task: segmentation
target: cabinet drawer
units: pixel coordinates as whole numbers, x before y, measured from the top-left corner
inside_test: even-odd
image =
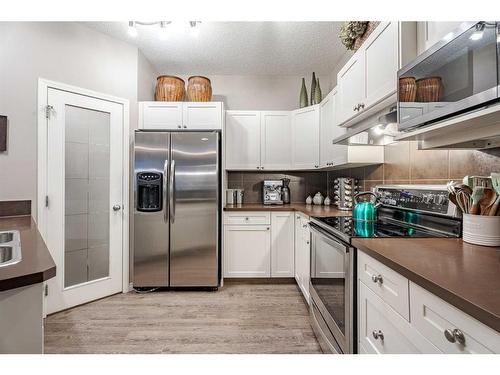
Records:
[[[358,278],[362,281],[372,290],[409,322],[409,280],[378,261],[364,253],[361,250],[358,254]]]
[[[359,305],[358,309],[359,323],[359,345],[368,353],[384,354],[417,353],[439,353],[439,350],[427,340],[418,332],[390,306],[386,303],[361,281],[359,284]]]
[[[410,293],[411,321],[413,326],[423,335],[438,348],[445,353],[455,353],[459,354],[474,353],[500,353],[500,334],[493,330],[434,295],[416,284],[410,282]],[[446,338],[445,333],[447,329],[450,334],[450,341]],[[464,339],[463,344],[459,343],[461,336]]]
[[[225,212],[225,219],[223,223],[233,225],[270,225],[271,220],[270,217],[270,212],[260,212],[256,211],[254,212],[248,211],[250,212]]]

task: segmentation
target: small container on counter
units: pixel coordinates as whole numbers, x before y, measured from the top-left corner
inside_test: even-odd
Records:
[[[475,215],[467,214],[463,214],[463,241],[474,244],[486,246],[500,246],[500,216]]]
[[[226,204],[231,205],[233,205],[237,203],[237,200],[236,189],[226,189]]]
[[[236,204],[241,205],[243,204],[244,198],[244,189],[235,189],[236,199]]]

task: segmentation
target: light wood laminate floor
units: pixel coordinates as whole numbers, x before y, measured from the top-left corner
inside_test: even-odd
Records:
[[[183,291],[139,294],[134,292],[116,295],[46,317],[45,324],[45,353],[320,353],[320,348],[310,325],[307,306],[295,284],[250,284],[238,282],[230,282],[216,292]]]

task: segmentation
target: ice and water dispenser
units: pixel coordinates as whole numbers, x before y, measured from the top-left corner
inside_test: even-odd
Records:
[[[136,175],[137,189],[137,211],[148,212],[154,212],[161,211],[163,199],[162,194],[163,191],[162,186],[163,174],[155,172],[141,172]]]

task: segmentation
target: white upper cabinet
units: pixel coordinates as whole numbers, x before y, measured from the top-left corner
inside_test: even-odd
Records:
[[[343,68],[339,71],[337,80],[338,84],[338,110],[337,123],[342,123],[357,115],[358,114],[364,99],[365,86],[364,77],[364,61],[363,57],[359,52],[353,56]]]
[[[337,89],[334,89],[326,96],[320,104],[320,167],[327,167],[332,165],[334,154],[334,149],[335,147],[332,143],[332,139],[335,138],[336,129],[344,129],[337,126],[335,123],[336,107],[335,109]]]
[[[294,169],[310,169],[319,168],[319,118],[320,114],[319,105],[312,106],[293,111],[292,112],[292,165]]]
[[[261,165],[262,169],[290,169],[292,165],[292,155],[291,148],[292,144],[291,137],[291,116],[289,111],[265,111],[261,113]]]
[[[418,54],[420,54],[429,48],[436,43],[441,39],[447,34],[460,26],[459,25],[463,22],[422,21],[418,21],[417,24],[417,40]]]
[[[221,102],[188,102],[183,104],[183,127],[192,130],[222,129],[222,120],[223,110]]]
[[[182,108],[183,104],[182,102],[141,102],[139,105],[139,129],[155,129],[159,130],[163,129],[167,129],[171,130],[176,129],[181,129],[183,124],[183,112]]]
[[[397,79],[396,73],[399,67],[398,50],[398,22],[384,22],[375,32],[377,33],[375,37],[369,41],[364,48],[365,70],[365,93],[362,105],[369,107],[395,92]]]
[[[259,170],[261,165],[261,111],[226,111],[225,138],[226,169],[241,170]]]
[[[338,103],[338,115],[336,119],[337,124],[350,127],[359,121],[396,102],[397,82],[397,70],[416,56],[416,22],[381,22],[337,75],[338,91],[337,99]]]
[[[195,130],[222,129],[222,122],[223,106],[222,102],[139,102],[139,129],[170,130],[188,129]]]

